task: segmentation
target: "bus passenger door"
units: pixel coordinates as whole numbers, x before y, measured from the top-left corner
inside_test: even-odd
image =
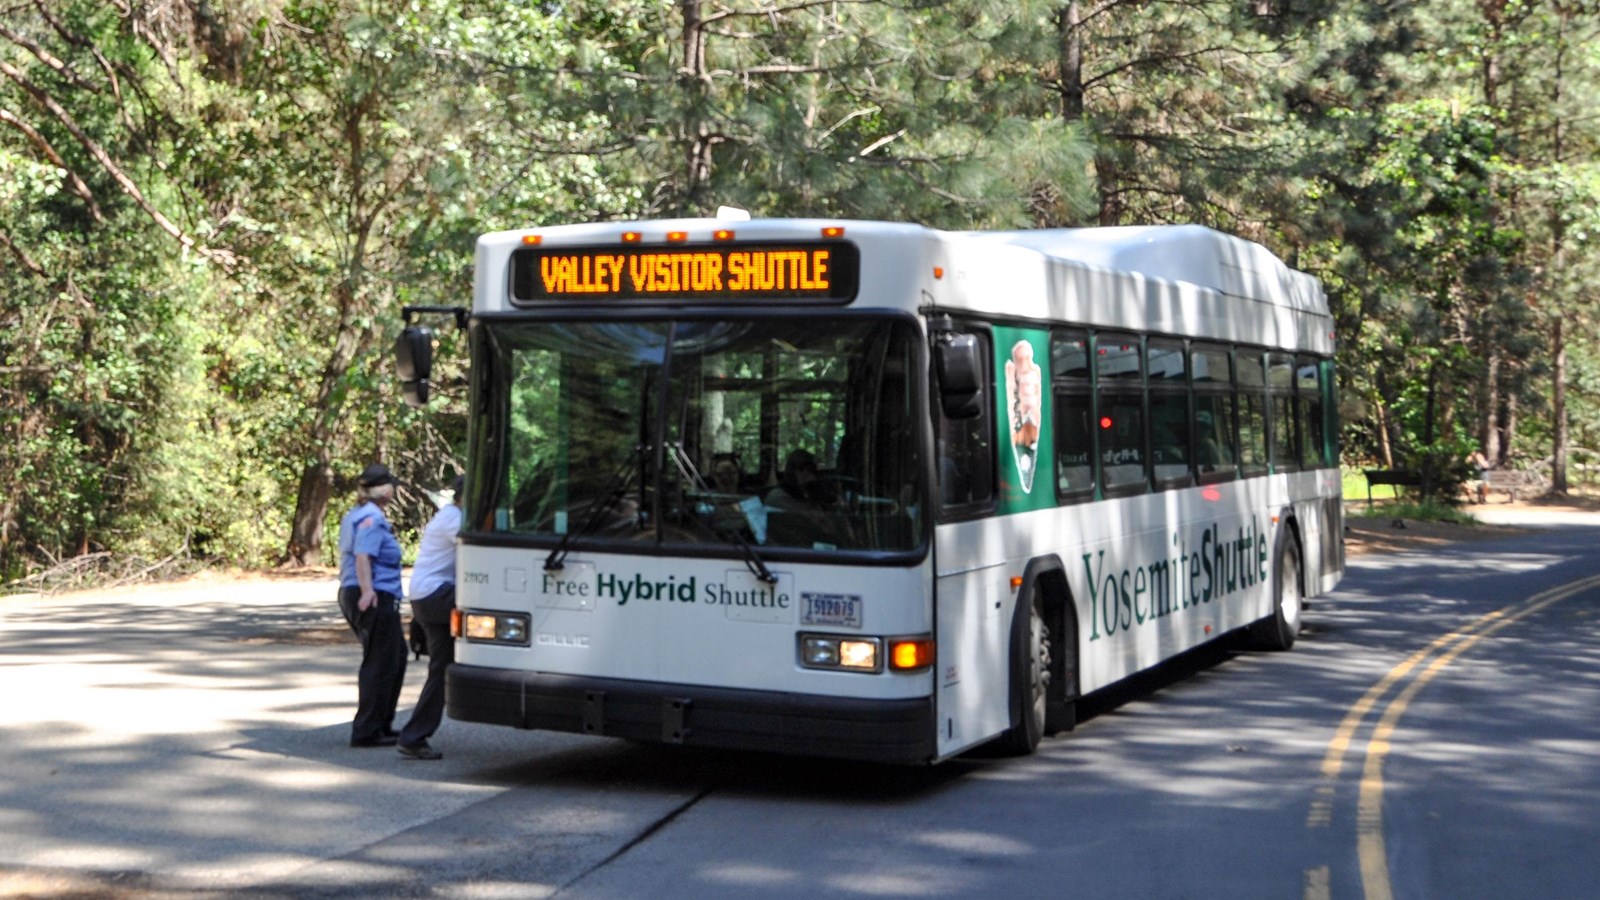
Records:
[[[1006,677],[1007,627],[1003,615],[1004,593],[998,589],[1004,574],[1004,553],[992,530],[997,495],[992,337],[986,328],[961,324],[955,326],[975,341],[982,383],[974,404],[943,404],[936,398],[933,405],[936,441],[934,492],[939,501],[934,546],[934,582],[938,656],[936,679],[939,756],[951,755],[990,738],[1009,726]]]

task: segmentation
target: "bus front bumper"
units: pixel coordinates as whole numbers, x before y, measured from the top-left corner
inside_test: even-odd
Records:
[[[446,673],[446,706],[451,719],[523,728],[600,735],[684,745],[899,763],[928,763],[936,757],[934,712],[932,698],[874,700],[571,676],[453,664]]]

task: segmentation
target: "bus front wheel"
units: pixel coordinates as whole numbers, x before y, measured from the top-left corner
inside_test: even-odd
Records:
[[[1300,630],[1304,601],[1301,560],[1297,542],[1286,534],[1277,558],[1273,591],[1273,613],[1251,625],[1251,635],[1255,643],[1263,649],[1282,651],[1292,648]]]
[[[1033,592],[1031,602],[1019,604],[1014,616],[1011,650],[1011,699],[1014,723],[1002,736],[1002,746],[1007,752],[1019,755],[1031,754],[1045,733],[1051,676],[1051,636],[1038,592]]]

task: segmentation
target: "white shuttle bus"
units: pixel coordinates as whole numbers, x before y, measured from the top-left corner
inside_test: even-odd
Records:
[[[447,712],[458,720],[701,746],[927,764],[997,739],[1017,753],[1074,724],[1074,700],[1209,641],[1238,631],[1263,648],[1288,649],[1299,631],[1304,598],[1332,589],[1344,571],[1331,317],[1319,284],[1253,243],[1194,225],[957,233],[882,221],[702,219],[560,226],[489,234],[480,238],[470,327],[469,478],[459,553],[456,663],[447,676]],[[409,327],[399,347],[410,399],[425,402],[429,335]]]

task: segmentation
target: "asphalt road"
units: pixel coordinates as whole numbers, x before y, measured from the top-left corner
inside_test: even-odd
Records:
[[[339,631],[331,582],[211,582],[49,598],[0,599],[0,896],[157,897],[247,896],[632,897],[1117,897],[1340,898],[1595,897],[1600,867],[1600,516],[1544,517],[1528,535],[1422,554],[1359,557],[1339,591],[1315,604],[1300,643],[1288,654],[1251,653],[1221,642],[1081,704],[1087,721],[1024,759],[971,758],[915,769],[666,748],[447,722],[435,741],[446,759],[426,763],[346,746],[358,652],[353,642],[314,640]],[[415,699],[424,667],[412,665],[403,702]]]

